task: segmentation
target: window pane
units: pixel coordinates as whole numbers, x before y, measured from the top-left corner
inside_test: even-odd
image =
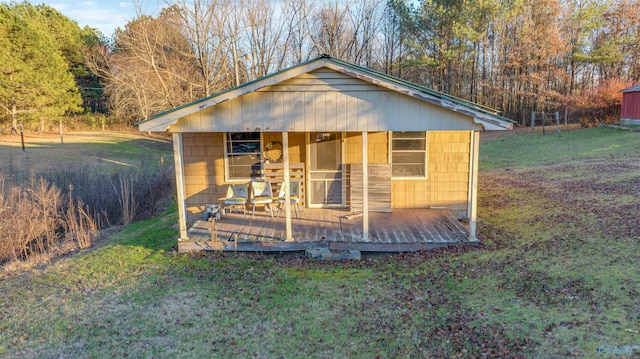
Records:
[[[427,147],[426,132],[422,131],[406,131],[404,132],[392,132],[391,156],[392,168],[392,177],[426,177],[426,153]]]
[[[408,138],[421,139],[425,139],[425,132],[423,131],[406,131],[402,132],[392,132],[392,138],[396,139],[397,138]]]
[[[229,134],[229,138],[233,141],[244,141],[248,140],[259,141],[260,139],[260,133],[258,132],[235,132]]]
[[[232,142],[232,145],[231,152],[235,154],[236,153],[259,153],[260,151],[260,142]]]
[[[392,152],[392,164],[420,164],[424,165],[425,161],[425,152]]]
[[[229,166],[229,178],[251,178],[253,173],[254,173],[253,166]]]
[[[397,177],[413,177],[415,176],[424,177],[425,173],[425,168],[424,164],[392,164],[392,176]]]
[[[393,140],[392,144],[393,144],[392,149],[395,150],[425,150],[426,146],[426,140],[420,140],[413,139],[409,140]]]
[[[237,155],[229,156],[228,158],[229,162],[229,166],[239,166],[237,165],[246,166],[251,166],[255,165],[260,166],[260,156],[257,154],[253,154],[249,155]]]
[[[226,178],[233,179],[247,179],[261,177],[261,145],[259,132],[238,132],[236,133],[228,133],[226,140],[227,157],[226,159],[228,172]]]

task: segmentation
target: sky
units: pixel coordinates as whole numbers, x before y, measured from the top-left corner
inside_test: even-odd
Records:
[[[44,4],[52,7],[64,15],[78,23],[80,27],[87,26],[98,29],[106,36],[110,37],[114,32],[117,27],[123,28],[126,23],[134,18],[136,14],[135,7],[136,3],[140,5],[144,14],[157,15],[163,4],[162,0],[97,0],[91,1],[75,0],[29,0],[33,5]]]

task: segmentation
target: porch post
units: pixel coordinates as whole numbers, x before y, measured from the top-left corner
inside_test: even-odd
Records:
[[[363,222],[363,241],[368,243],[369,239],[369,215],[368,192],[368,132],[362,132],[362,186],[363,216],[362,218]]]
[[[284,176],[284,181],[283,185],[285,189],[285,213],[286,235],[286,241],[293,241],[292,228],[291,208],[290,193],[290,172],[289,151],[288,136],[288,132],[282,132],[283,154]]]
[[[186,220],[186,203],[184,181],[184,168],[183,149],[182,132],[175,132],[172,134],[173,140],[173,150],[175,167],[177,194],[177,198],[176,198],[178,209],[179,232],[180,236],[179,240],[184,240],[188,239],[187,235]]]
[[[477,192],[478,172],[479,150],[479,137],[480,135],[478,131],[471,131],[470,150],[470,159],[469,182],[468,210],[469,222],[469,241],[473,242],[477,242],[478,240],[476,236],[477,214]]]

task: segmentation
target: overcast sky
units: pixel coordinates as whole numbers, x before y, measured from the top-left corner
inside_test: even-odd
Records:
[[[121,0],[123,1],[111,0],[78,1],[70,0],[28,0],[34,5],[43,3],[52,7],[64,15],[77,22],[80,27],[88,26],[99,29],[106,36],[111,36],[117,27],[123,28],[126,23],[135,17],[135,8],[133,0]],[[143,0],[136,3],[141,4],[144,14],[157,15],[163,4],[162,0]]]

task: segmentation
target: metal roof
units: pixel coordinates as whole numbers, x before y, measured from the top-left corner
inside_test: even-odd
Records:
[[[640,90],[640,85],[636,85],[622,90],[620,92],[624,93],[631,92],[639,92]]]

